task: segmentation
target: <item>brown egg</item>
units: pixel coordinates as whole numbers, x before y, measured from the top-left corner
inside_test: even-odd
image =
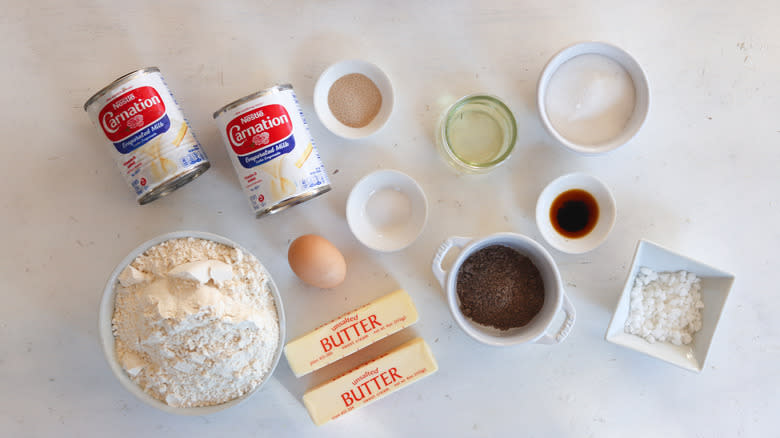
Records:
[[[346,262],[340,251],[328,240],[318,235],[309,234],[301,236],[291,243],[288,252],[288,261],[292,270],[302,281],[313,286],[321,288],[334,288],[344,281],[346,274]]]

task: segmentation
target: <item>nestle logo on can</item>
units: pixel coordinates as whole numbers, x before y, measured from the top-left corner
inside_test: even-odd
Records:
[[[117,142],[132,135],[155,122],[165,115],[166,108],[158,92],[153,87],[143,86],[126,92],[108,102],[99,113],[99,119],[101,127],[110,141]]]
[[[281,104],[271,104],[240,115],[231,120],[226,127],[226,133],[233,151],[239,155],[244,155],[275,144],[291,135],[293,128],[288,112]]]

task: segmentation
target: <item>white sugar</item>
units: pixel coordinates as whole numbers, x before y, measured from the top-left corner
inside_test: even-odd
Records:
[[[618,137],[626,127],[633,113],[636,101],[634,84],[630,76],[620,64],[608,57],[596,54],[583,54],[575,57],[561,65],[550,79],[545,96],[545,103],[550,121],[558,133],[570,141],[585,145],[596,145]]]

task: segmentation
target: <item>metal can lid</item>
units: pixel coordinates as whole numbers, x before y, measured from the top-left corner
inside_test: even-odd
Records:
[[[222,113],[228,111],[249,101],[259,97],[284,91],[293,89],[292,85],[288,83],[280,84],[251,94],[229,103],[213,113],[213,118],[215,119]]]
[[[271,215],[287,209],[288,208],[302,203],[326,193],[331,190],[330,184],[328,184],[323,186],[311,189],[302,193],[289,197],[270,207],[256,213],[256,218],[260,218],[267,215]]]
[[[158,72],[160,71],[158,67],[146,67],[128,73],[121,76],[99,91],[89,98],[84,105],[84,110],[87,111],[88,107],[98,99],[110,91],[115,87],[145,73]]]
[[[211,165],[209,161],[205,161],[177,176],[170,178],[159,186],[137,199],[137,200],[140,205],[144,205],[169,194],[192,181],[201,175],[209,169]]]

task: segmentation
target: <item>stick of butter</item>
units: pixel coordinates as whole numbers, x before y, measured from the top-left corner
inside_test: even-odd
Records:
[[[303,397],[303,402],[315,424],[320,425],[371,403],[387,395],[437,371],[438,366],[428,346],[422,338],[416,338],[387,353],[305,393]]]
[[[377,341],[415,323],[418,319],[418,314],[410,296],[403,290],[397,290],[359,308],[347,313],[288,343],[285,347],[285,355],[294,374],[299,377],[325,366]]]

